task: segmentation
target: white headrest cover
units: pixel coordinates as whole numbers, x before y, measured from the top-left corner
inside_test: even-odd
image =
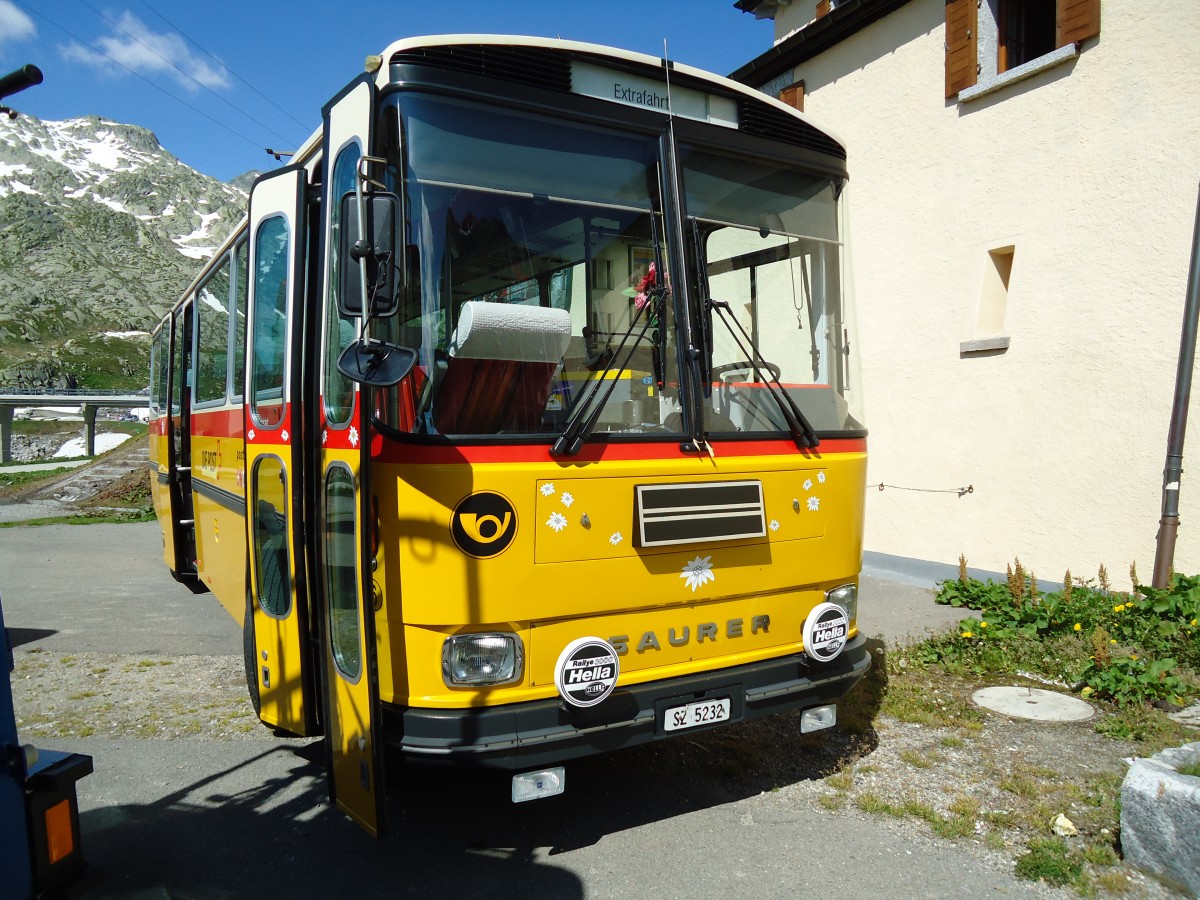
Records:
[[[461,308],[458,325],[450,341],[449,356],[458,358],[550,363],[558,363],[566,351],[571,335],[571,320],[568,311],[554,308],[476,301],[467,301]]]

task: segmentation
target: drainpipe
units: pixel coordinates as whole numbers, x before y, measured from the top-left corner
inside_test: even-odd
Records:
[[[1152,585],[1161,590],[1167,587],[1173,563],[1176,538],[1179,525],[1179,495],[1185,435],[1197,336],[1197,326],[1200,315],[1200,197],[1198,197],[1178,364],[1163,482],[1162,514],[1157,538],[1156,553]]]

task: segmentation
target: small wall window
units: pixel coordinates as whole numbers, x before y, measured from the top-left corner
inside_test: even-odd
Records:
[[[1009,287],[1015,254],[1015,246],[1009,245],[988,250],[984,265],[983,280],[974,329],[974,339],[960,343],[960,354],[965,355],[1003,352],[1009,347],[1009,339],[1005,334],[1005,320],[1008,302]]]

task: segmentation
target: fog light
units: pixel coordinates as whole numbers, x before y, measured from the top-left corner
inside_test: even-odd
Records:
[[[837,724],[836,705],[832,704],[804,710],[801,716],[801,733],[807,733],[832,727]]]
[[[509,633],[487,633],[483,634],[463,634],[451,636],[444,642],[442,659],[443,679],[448,686],[481,685],[496,685],[519,681],[523,674],[523,644],[517,635]]]
[[[512,803],[518,803],[548,797],[563,793],[565,789],[565,767],[556,767],[549,769],[515,775],[512,780]]]
[[[846,584],[826,592],[826,601],[836,604],[845,609],[849,622],[852,627],[856,625],[857,615],[857,584]]]

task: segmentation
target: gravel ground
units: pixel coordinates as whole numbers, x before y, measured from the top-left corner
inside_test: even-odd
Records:
[[[607,767],[644,767],[663,776],[694,781],[697,772],[710,772],[715,801],[766,793],[776,802],[888,822],[914,840],[952,845],[1008,872],[1034,836],[1050,836],[1053,819],[1061,812],[1080,832],[1066,841],[1075,850],[1116,845],[1115,802],[1125,770],[1124,757],[1139,755],[1139,747],[1096,734],[1093,723],[1050,724],[1011,719],[970,705],[969,694],[977,685],[940,680],[936,686],[902,683],[893,677],[892,690],[915,690],[943,720],[943,724],[915,724],[877,713],[883,678],[863,683],[856,720],[853,706],[836,730],[800,736],[798,715],[788,714],[611,754],[588,766],[593,777],[603,777]],[[155,656],[50,652],[28,645],[16,649],[13,688],[18,728],[24,740],[42,741],[94,736],[169,740],[184,737],[220,741],[262,740],[266,733],[248,704],[241,657]],[[1088,865],[1092,889],[1097,895],[1164,899],[1177,896],[1116,860],[1111,865]],[[1072,896],[1046,885],[1046,896]]]

